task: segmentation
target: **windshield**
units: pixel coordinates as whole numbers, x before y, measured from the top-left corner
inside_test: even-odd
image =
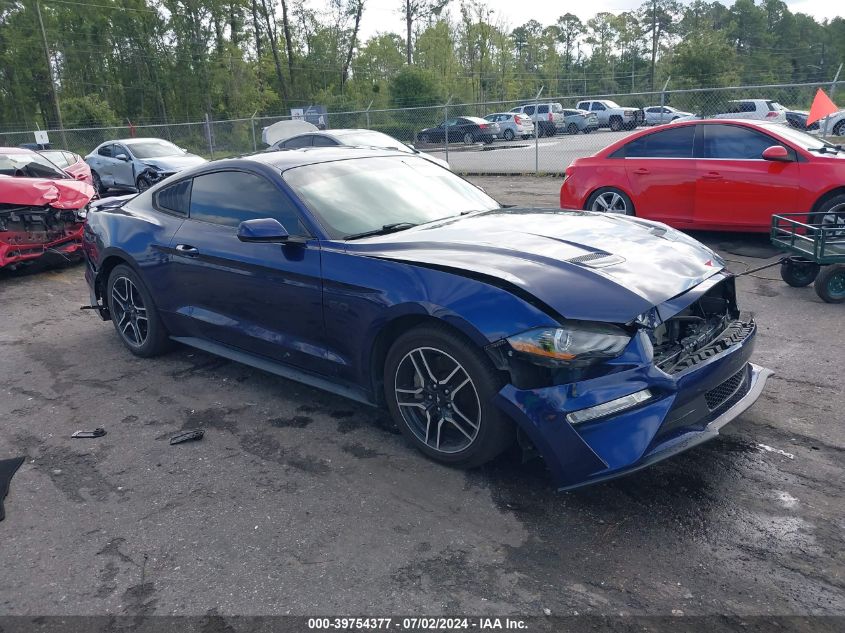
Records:
[[[341,139],[344,145],[357,146],[366,146],[395,149],[407,153],[414,153],[412,149],[400,141],[382,132],[362,130],[348,133],[336,134],[337,138]]]
[[[19,177],[57,179],[65,179],[69,176],[46,158],[34,152],[0,154],[0,175]]]
[[[39,153],[53,163],[63,169],[70,165],[69,161],[64,152],[57,150],[41,150]]]
[[[466,212],[500,208],[499,204],[478,188],[449,171],[422,158],[397,156],[354,159],[308,165],[287,170],[283,175],[285,181],[318,219],[332,239],[342,239],[346,236],[380,229],[384,226],[399,223],[419,224],[456,216]]]
[[[603,102],[607,107],[617,109],[621,107],[616,102],[608,100],[607,100]]]
[[[135,143],[128,144],[131,151],[136,158],[142,159],[146,159],[171,156],[180,156],[187,153],[172,143],[162,140],[151,140],[149,141],[142,141]]]
[[[824,147],[834,149],[834,145],[815,136],[785,125],[779,125],[777,128],[777,134],[783,137],[787,140],[807,150],[818,150]]]

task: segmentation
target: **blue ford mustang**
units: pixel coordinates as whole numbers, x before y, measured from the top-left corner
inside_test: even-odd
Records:
[[[142,357],[160,354],[176,341],[370,404],[386,407],[410,441],[429,457],[446,464],[471,468],[493,459],[517,439],[539,451],[561,487],[570,488],[631,472],[710,439],[758,398],[770,372],[749,362],[757,329],[752,318],[738,311],[733,278],[717,255],[698,242],[663,225],[624,216],[577,211],[506,208],[455,174],[416,156],[358,148],[317,148],[268,153],[210,163],[181,173],[120,204],[104,204],[90,212],[84,233],[91,300],[131,352]]]

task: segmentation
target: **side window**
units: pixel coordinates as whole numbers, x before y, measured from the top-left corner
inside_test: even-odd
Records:
[[[532,106],[525,106],[524,109],[524,113],[529,116],[534,114],[535,112],[535,106],[531,105]]]
[[[590,103],[588,102],[578,102],[577,106],[576,104],[576,109],[585,110],[589,110],[590,108]]]
[[[756,103],[747,101],[740,104],[740,112],[756,112]]]
[[[645,135],[632,141],[615,153],[613,157],[664,158],[693,158],[694,139],[696,126],[688,125],[673,128]]]
[[[132,159],[132,156],[128,149],[124,146],[115,144],[113,147],[113,155],[116,156],[123,154],[128,158]]]
[[[606,110],[605,106],[603,104],[596,102],[595,101],[592,105],[592,110],[595,111],[602,111]]]
[[[288,140],[284,144],[284,148],[288,149],[306,147],[312,147],[312,137],[309,135],[301,135]]]
[[[780,144],[775,139],[757,131],[736,125],[704,125],[704,139],[702,153],[702,158],[733,159],[761,159],[763,151],[768,147]]]
[[[190,219],[197,220],[233,227],[237,227],[242,221],[261,218],[275,218],[283,224],[290,234],[304,235],[305,231],[301,224],[298,212],[293,203],[265,178],[250,173],[234,171],[224,171],[194,177],[190,197]]]
[[[112,151],[113,145],[109,144],[104,145],[98,149],[98,155],[105,157],[112,157]]]
[[[190,201],[191,187],[192,179],[187,179],[164,188],[158,191],[155,196],[155,206],[164,211],[186,216],[188,215]]]
[[[539,114],[547,114],[549,111],[549,106],[547,105],[539,105],[537,110]]]
[[[326,136],[318,135],[313,137],[313,145],[316,147],[330,147],[340,145],[335,140]]]

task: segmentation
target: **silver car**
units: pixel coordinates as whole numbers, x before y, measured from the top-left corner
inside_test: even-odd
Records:
[[[507,112],[505,113],[494,113],[483,117],[488,121],[492,123],[497,123],[500,129],[497,137],[502,138],[507,141],[511,141],[518,137],[523,139],[527,139],[532,137],[534,133],[534,123],[529,117],[518,113]]]
[[[85,161],[91,168],[94,185],[99,193],[104,193],[111,188],[127,190],[143,191],[163,179],[187,168],[206,162],[204,158],[190,153],[166,140],[154,138],[132,138],[108,141],[101,144],[85,157]]]
[[[680,118],[693,116],[692,113],[681,111],[669,106],[663,106],[657,105],[644,108],[645,122],[646,125],[656,125],[668,123]]]

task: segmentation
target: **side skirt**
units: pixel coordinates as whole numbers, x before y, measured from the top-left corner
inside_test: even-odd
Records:
[[[195,337],[170,337],[175,341],[230,360],[256,368],[269,373],[344,397],[370,406],[377,407],[367,392],[360,388],[344,384],[337,383],[317,375],[224,345]]]

